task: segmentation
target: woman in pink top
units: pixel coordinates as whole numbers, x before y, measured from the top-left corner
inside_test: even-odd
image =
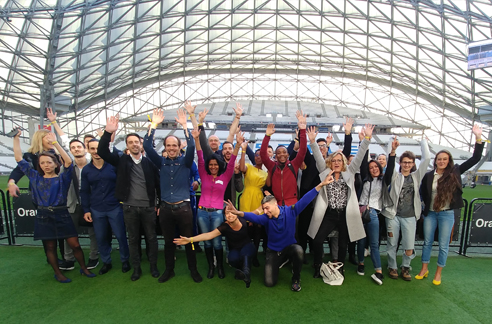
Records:
[[[200,133],[199,129],[194,129],[191,134],[195,139],[198,161],[198,170],[202,182],[201,187],[201,196],[199,201],[198,218],[198,224],[202,233],[206,233],[211,231],[218,227],[224,220],[223,212],[224,202],[223,197],[234,172],[236,158],[240,147],[244,139],[243,134],[238,133],[236,136],[237,143],[230,160],[227,165],[226,170],[222,170],[220,161],[224,161],[218,155],[214,154],[204,162],[203,154],[198,137]],[[209,266],[209,271],[206,278],[213,278],[214,274],[214,250],[216,256],[218,275],[221,279],[225,277],[223,265],[223,249],[220,235],[211,241],[204,241],[205,248],[205,252]]]

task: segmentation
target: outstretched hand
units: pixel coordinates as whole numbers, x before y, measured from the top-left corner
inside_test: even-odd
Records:
[[[400,144],[398,140],[396,135],[395,135],[393,140],[392,143],[392,153],[394,153],[399,146]]]
[[[237,134],[236,132],[236,140],[237,144],[235,145],[241,145],[244,141],[244,134],[246,133],[242,132],[238,132]]]
[[[266,134],[268,136],[270,136],[274,134],[275,132],[275,125],[272,123],[271,123],[267,125]]]
[[[312,126],[306,129],[307,134],[310,141],[310,143],[314,143],[316,140],[317,134],[318,136],[318,131],[316,131],[316,127]]]
[[[209,110],[205,109],[199,113],[199,117],[198,122],[199,124],[203,124],[204,121],[207,114],[208,114]]]
[[[369,137],[369,139],[372,138],[372,135],[375,125],[370,124],[366,124],[364,127],[365,137]]]
[[[106,132],[111,133],[115,132],[118,128],[118,118],[114,116],[111,116],[107,118],[107,120],[106,129],[105,127]]]
[[[480,140],[481,138],[482,132],[482,128],[476,124],[475,124],[472,129],[472,131],[475,135],[477,140]]]
[[[182,125],[184,129],[185,127],[186,129],[187,120],[186,113],[184,109],[178,109],[177,113],[178,117],[175,117],[176,122]]]
[[[232,200],[228,200],[224,203],[226,203],[226,207],[227,211],[231,212],[232,214],[239,215],[242,213],[240,212],[236,209],[234,205],[231,201]]]
[[[51,144],[53,142],[57,141],[56,136],[54,133],[50,132],[51,133],[47,133],[45,136],[49,143]]]
[[[327,146],[328,148],[333,140],[333,135],[332,133],[328,133],[326,139]]]
[[[190,100],[186,100],[184,105],[184,109],[188,112],[189,115],[194,114],[196,107],[197,106],[192,106],[191,102]]]
[[[353,126],[354,120],[352,118],[348,117],[346,117],[346,121],[343,125],[345,132],[346,135],[350,135]]]
[[[332,170],[325,178],[320,184],[323,186],[325,186],[334,181],[334,179],[333,175],[334,171]]]
[[[180,236],[180,238],[174,238],[173,243],[177,245],[185,245],[191,242],[191,239],[187,237],[183,236]]]
[[[238,102],[236,102],[236,108],[233,107],[233,109],[236,115],[236,118],[240,118],[242,116],[243,112],[242,105]]]
[[[153,112],[152,119],[152,123],[156,125],[158,125],[162,123],[164,119],[165,118],[163,109],[154,109]]]
[[[49,121],[53,123],[55,120],[56,122],[57,115],[56,111],[54,114],[52,108],[47,108],[46,110],[46,114]]]
[[[303,114],[302,110],[298,110],[297,112],[296,110],[296,117],[298,120],[298,128],[301,129],[306,129],[307,125],[306,115],[303,115]]]
[[[199,134],[201,133],[201,130],[197,128],[194,128],[191,132],[192,137],[196,140],[199,138]]]

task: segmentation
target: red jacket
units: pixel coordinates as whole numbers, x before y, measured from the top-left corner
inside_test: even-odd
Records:
[[[280,167],[280,163],[271,161],[268,155],[267,150],[270,139],[270,136],[265,136],[260,149],[260,155],[263,163],[267,168],[271,176],[271,180],[273,193],[279,205],[283,205],[288,206],[293,205],[298,202],[297,183],[297,173],[304,159],[307,149],[307,145],[306,130],[302,128],[299,132],[299,150],[297,156],[292,161],[288,160],[282,170]],[[291,163],[296,173],[295,175],[287,165]],[[277,165],[273,174],[272,173],[273,168]]]

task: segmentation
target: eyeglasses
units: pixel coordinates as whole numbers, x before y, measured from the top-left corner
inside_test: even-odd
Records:
[[[415,163],[412,161],[409,162],[407,161],[403,162],[399,163],[401,164],[408,165]]]
[[[341,163],[344,161],[342,160],[333,160],[330,162],[335,163]]]
[[[319,148],[327,148],[327,145],[326,144],[323,144],[319,145]]]
[[[257,153],[253,156],[258,157],[260,157],[260,155],[261,154]]]

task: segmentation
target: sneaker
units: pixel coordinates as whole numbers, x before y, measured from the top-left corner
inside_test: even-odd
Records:
[[[292,283],[291,288],[292,291],[299,292],[301,289],[300,280],[298,279],[292,279]]]
[[[88,271],[89,270],[93,269],[97,267],[99,263],[99,259],[89,259],[89,260],[86,266],[87,266]]]
[[[407,281],[411,281],[412,279],[412,277],[409,272],[411,270],[407,267],[402,267],[401,270],[401,275],[403,279],[403,280]]]
[[[369,249],[365,249],[364,253],[364,257],[370,256],[370,250]]]
[[[365,275],[365,271],[364,270],[365,268],[363,264],[359,264],[357,268],[357,273],[358,275],[363,276]]]
[[[383,283],[383,281],[382,281],[384,278],[382,273],[379,273],[377,272],[373,274],[372,273],[371,277],[375,283],[376,282],[378,285],[382,285]]]
[[[392,279],[397,279],[398,277],[398,273],[396,269],[389,268],[389,277]]]
[[[67,271],[75,269],[74,268],[74,261],[64,261],[62,265],[59,265],[59,269],[62,270],[63,270]]]

